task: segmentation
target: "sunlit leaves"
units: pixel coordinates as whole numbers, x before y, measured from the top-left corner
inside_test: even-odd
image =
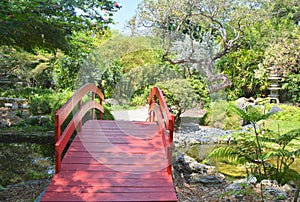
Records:
[[[46,48],[50,50],[54,50],[58,48],[62,50],[66,50],[69,48],[68,38],[72,33],[72,31],[87,30],[96,30],[101,31],[107,24],[112,23],[112,16],[119,8],[114,5],[115,1],[104,0],[106,1],[96,0],[89,1],[85,0],[64,1],[60,0],[45,1],[35,0],[15,0],[11,1],[0,1],[0,45],[11,45],[22,48],[29,51],[37,47]]]

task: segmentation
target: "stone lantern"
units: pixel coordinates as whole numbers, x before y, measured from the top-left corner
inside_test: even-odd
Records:
[[[271,84],[269,88],[268,89],[270,90],[269,101],[271,103],[275,100],[276,103],[280,103],[279,98],[279,91],[281,88],[279,82],[281,79],[279,72],[280,68],[276,66],[273,66],[269,68],[269,78],[268,78],[271,82]]]

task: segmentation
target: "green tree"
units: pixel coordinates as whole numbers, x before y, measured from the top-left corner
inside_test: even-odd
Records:
[[[164,0],[160,1],[154,0],[144,0],[138,7],[137,17],[135,18],[136,24],[147,27],[151,27],[153,31],[164,39],[164,48],[165,52],[162,55],[163,60],[167,61],[173,64],[192,64],[194,68],[201,69],[208,78],[210,83],[209,88],[210,92],[215,92],[232,84],[225,74],[217,73],[214,67],[214,63],[225,55],[239,48],[244,40],[245,28],[260,20],[259,9],[262,5],[262,1],[257,0],[249,1],[240,0],[238,1],[233,0],[227,1],[220,0],[216,1],[204,0],[188,1],[182,0],[178,1],[172,0]]]
[[[293,32],[282,32],[282,36],[276,39],[266,48],[264,58],[262,64],[265,68],[276,66],[279,70],[279,74],[282,78],[281,82],[283,90],[285,90],[287,96],[284,98],[290,100],[293,102],[300,102],[300,62],[299,64],[300,58],[299,54],[300,50],[300,29],[296,28]]]
[[[52,0],[47,1],[33,0],[4,0],[0,2],[0,45],[11,45],[17,47],[23,48],[24,50],[31,51],[35,48],[44,48],[50,50],[55,50],[58,48],[62,50],[69,50],[69,41],[73,31],[90,30],[102,31],[108,24],[113,22],[112,19],[113,13],[117,11],[120,7],[116,2],[108,0],[93,0],[89,1],[85,0],[76,0],[72,1]]]
[[[299,29],[294,18],[297,14],[299,10],[299,2],[291,1],[272,1],[262,5],[259,11],[264,20],[263,21],[259,21],[244,29],[244,40],[238,51],[229,53],[225,56],[216,62],[216,66],[225,74],[229,77],[232,82],[232,86],[227,89],[228,97],[230,99],[236,99],[243,96],[248,97],[252,96],[255,97],[263,96],[268,94],[268,88],[270,84],[268,80],[268,68],[274,66],[281,67],[282,72],[288,72],[282,81],[283,87],[285,90],[283,94],[290,96],[285,98],[285,100],[293,98],[292,101],[296,101],[299,96],[298,89],[299,83],[297,74],[298,70],[298,52],[297,48],[298,41]],[[278,6],[282,4],[282,7]]]

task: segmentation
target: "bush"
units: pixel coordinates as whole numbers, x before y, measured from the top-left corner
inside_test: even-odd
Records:
[[[208,110],[207,115],[206,113],[204,124],[210,126],[227,130],[237,130],[241,129],[241,125],[242,119],[237,115],[230,110],[229,111],[228,106],[232,104],[234,102],[228,102],[225,100],[218,100],[218,101],[211,103],[210,107]]]
[[[114,116],[112,115],[110,107],[106,106],[108,105],[103,105],[104,107],[103,120],[114,120]]]
[[[40,95],[33,97],[29,104],[29,110],[32,115],[41,115],[50,114],[51,112],[51,107],[49,101],[49,99],[47,97],[39,96]]]
[[[194,91],[195,95],[194,95],[197,102],[202,104],[205,107],[209,107],[210,101],[210,97],[208,89],[205,80],[201,78],[195,78],[191,79],[187,79],[188,83],[190,84]]]
[[[186,110],[190,108],[192,108],[198,105],[197,100],[195,96],[195,92],[191,85],[184,79],[173,79],[173,80],[162,82],[156,83],[155,86],[159,87],[163,92],[166,102],[169,107],[170,112],[175,116],[175,125],[179,126],[180,124],[180,115]]]

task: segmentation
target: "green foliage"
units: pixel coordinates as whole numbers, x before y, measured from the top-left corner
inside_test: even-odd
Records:
[[[80,57],[73,57],[66,55],[64,55],[55,62],[53,69],[55,86],[60,89],[65,89],[74,90],[78,73],[78,72],[82,63],[82,58]]]
[[[114,120],[114,117],[111,112],[111,108],[109,106],[105,105],[103,105],[104,107],[104,113],[102,118],[104,119],[102,120]],[[99,117],[98,114],[97,117]]]
[[[39,87],[43,87],[48,88],[51,86],[52,76],[52,71],[49,71],[50,64],[54,59],[54,55],[40,49],[36,49],[36,51],[34,54],[30,53],[7,46],[0,46],[0,61],[1,73],[7,76],[9,81],[13,84],[9,86],[14,86],[18,82],[22,82],[24,86]]]
[[[148,65],[136,68],[125,74],[121,80],[117,84],[114,89],[113,94],[114,98],[118,100],[121,104],[128,104],[133,97],[143,95],[146,103],[150,90],[149,86],[152,86],[159,82],[164,82],[164,81],[168,82],[174,79],[180,78],[180,76],[177,72],[173,70],[167,65],[162,65],[154,64],[152,65]],[[188,82],[181,80],[186,83]]]
[[[276,113],[272,115],[272,119],[276,121],[281,121],[292,122],[296,122],[294,123],[300,122],[300,108],[295,106],[290,105],[286,105],[282,104],[278,106],[283,110],[280,112]],[[271,104],[266,106],[266,110],[270,110],[274,105],[275,104]]]
[[[232,101],[228,102],[226,100],[220,99],[213,102],[211,102],[206,114],[204,122],[204,124],[209,126],[223,129],[228,130],[237,130],[241,129],[241,125],[242,119],[235,113],[231,110],[229,109],[233,102]]]
[[[58,55],[54,63],[50,64],[53,70],[53,74],[55,85],[59,89],[66,89],[73,90],[78,88],[84,84],[89,82],[80,83],[82,77],[86,75],[92,77],[88,74],[95,74],[95,71],[88,71],[84,66],[89,66],[95,62],[90,60],[91,64],[86,64],[88,60],[92,57],[91,55],[99,40],[108,36],[99,34],[95,36],[92,31],[76,31],[78,32],[73,31],[73,34],[70,40],[70,46],[72,46],[72,50],[70,50],[68,54],[62,54]],[[101,62],[95,65],[101,65]],[[93,83],[92,81],[88,83]]]
[[[246,111],[242,109],[235,105],[232,104],[228,106],[228,109],[231,110],[239,116],[244,120],[249,122],[254,126],[252,127],[257,128],[257,122],[261,120],[265,119],[272,115],[274,113],[268,113],[264,114],[263,111],[264,113],[263,109],[258,109],[260,108],[249,105]]]
[[[95,0],[89,1],[79,0],[75,0],[71,2],[67,1],[45,1],[45,2],[37,0],[11,1],[0,1],[0,45],[10,45],[23,48],[28,51],[31,51],[35,48],[44,48],[50,50],[55,50],[58,48],[62,50],[67,50],[69,47],[68,37],[72,35],[72,31],[85,30],[102,30],[107,24],[112,23],[112,19],[113,13],[117,11],[119,7],[114,4],[114,1],[104,0],[106,1]],[[104,10],[107,12],[98,12]]]
[[[211,103],[206,116],[205,119],[205,125],[207,125],[218,128],[224,128],[224,121],[226,117],[226,101],[224,100],[218,100],[216,101]]]
[[[290,74],[286,76],[286,77],[281,80],[282,84],[282,89],[287,91],[289,97],[287,98],[290,98],[292,102],[297,103],[299,103],[300,101],[300,72],[297,74]]]
[[[202,106],[207,107],[209,106],[210,102],[210,96],[205,80],[201,77],[199,78],[191,78],[187,79],[188,83],[190,84],[194,91],[194,96],[198,103],[201,103]]]
[[[73,94],[73,92],[69,91],[65,91],[57,92],[51,89],[35,88],[20,88],[16,89],[7,89],[6,91],[0,92],[0,96],[2,97],[23,98],[28,99],[28,103],[30,107],[29,109],[32,115],[54,115],[54,112],[60,108]]]
[[[152,69],[154,75],[157,75],[157,72],[161,72],[161,70],[153,70],[160,62],[157,58],[158,46],[154,38],[146,37],[128,37],[117,35],[111,35],[110,37],[100,42],[84,61],[79,72],[78,79],[78,83],[80,86],[85,83],[96,83],[104,92],[106,97],[112,97],[114,96],[119,97],[118,92],[125,90],[125,94],[131,96],[132,92],[127,92],[131,89],[121,89],[126,85],[131,85],[132,82],[138,85],[132,87],[133,92],[139,89],[145,83],[149,85],[154,83],[150,81],[155,77],[149,74],[149,68],[153,68]],[[140,79],[144,77],[144,81]],[[122,99],[123,95],[119,98]],[[134,73],[139,75],[133,75]],[[117,93],[117,95],[113,94]]]
[[[289,31],[284,30],[281,35],[281,36],[275,39],[274,42],[270,43],[265,52],[265,56],[263,62],[264,67],[266,68],[274,66],[279,68],[278,74],[282,77],[281,84],[284,91],[283,95],[286,95],[281,97],[286,100],[290,100],[293,102],[300,102],[300,87],[299,89],[300,81],[300,67],[299,62],[300,58],[299,54],[300,50],[300,38],[299,36],[300,32],[300,28],[294,28],[293,30]]]
[[[191,85],[186,80],[182,79],[174,79],[168,81],[155,83],[155,86],[158,86],[163,92],[166,102],[170,109],[170,111],[175,117],[175,123],[178,127],[179,126],[180,120],[180,115],[187,109],[197,106],[197,101],[195,97],[195,92]]]
[[[233,163],[245,165],[248,174],[253,174],[259,179],[269,178],[270,179],[276,179],[279,183],[284,184],[290,181],[296,181],[300,174],[291,169],[291,165],[295,162],[295,158],[300,158],[300,151],[299,147],[300,141],[300,130],[299,128],[283,133],[276,132],[266,128],[266,125],[262,121],[276,116],[277,114],[269,113],[265,114],[261,112],[263,111],[253,107],[249,107],[247,111],[241,109],[234,105],[230,105],[230,109],[244,119],[250,122],[253,127],[253,130],[237,133],[233,135],[234,139],[229,145],[223,146],[216,149],[209,155],[209,158],[223,160]]]
[[[51,108],[48,97],[43,96],[37,96],[33,97],[29,104],[29,110],[32,115],[43,115],[51,113]]]
[[[235,100],[241,97],[257,97],[263,94],[266,94],[266,90],[268,86],[267,77],[257,79],[255,73],[258,69],[258,64],[262,59],[263,55],[263,51],[259,50],[245,48],[235,52],[229,54],[216,63],[216,65],[224,74],[228,75],[232,83],[231,87],[226,89],[228,100]]]

